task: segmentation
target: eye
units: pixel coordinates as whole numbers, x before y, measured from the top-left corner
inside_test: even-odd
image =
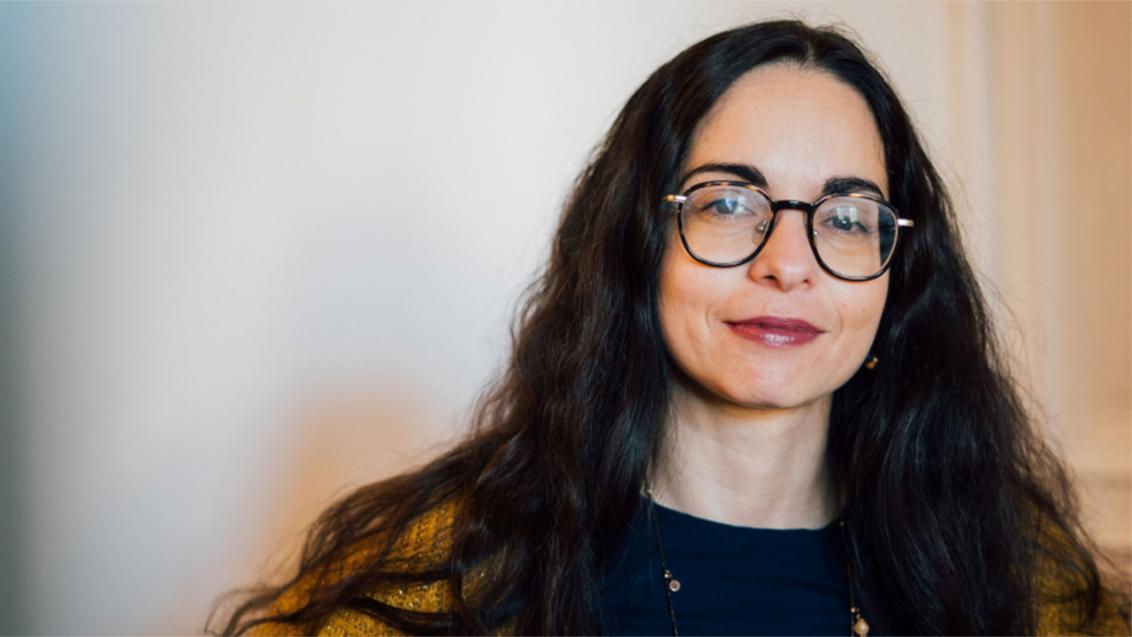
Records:
[[[743,214],[749,212],[745,199],[740,197],[726,197],[713,200],[704,207],[717,215],[724,216],[733,216]]]
[[[685,220],[710,224],[720,227],[733,228],[737,233],[740,227],[751,227],[760,220],[767,218],[771,215],[769,201],[758,193],[743,187],[726,184],[710,184],[695,188],[688,195]]]
[[[868,235],[874,232],[873,222],[876,215],[870,215],[859,206],[850,204],[840,204],[829,208],[823,211],[820,217],[820,222],[822,226],[840,234],[863,235]]]

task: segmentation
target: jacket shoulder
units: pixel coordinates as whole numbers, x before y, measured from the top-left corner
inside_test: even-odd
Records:
[[[1042,604],[1039,609],[1038,635],[1129,635],[1130,627],[1127,617],[1128,609],[1122,608],[1119,602],[1105,590],[1096,614],[1082,629],[1082,611],[1075,601],[1054,598]]]
[[[1040,525],[1038,534],[1040,549],[1037,578],[1039,588],[1038,635],[1061,635],[1080,634],[1103,635],[1129,635],[1130,628],[1128,617],[1129,610],[1118,594],[1110,588],[1103,586],[1096,614],[1090,620],[1085,621],[1082,599],[1088,584],[1084,576],[1075,569],[1066,568],[1055,559],[1055,555],[1067,555],[1070,541],[1064,530],[1052,524]]]
[[[452,502],[445,502],[427,513],[411,524],[402,537],[395,543],[390,555],[391,559],[402,560],[413,568],[431,568],[443,565],[450,557],[452,546],[452,530],[456,509]],[[453,604],[447,580],[428,582],[390,585],[366,594],[371,599],[393,607],[410,611],[440,613],[451,611]],[[364,613],[350,609],[340,609],[330,616],[318,634],[327,637],[343,637],[349,635],[398,635],[403,633]]]
[[[387,558],[412,570],[423,570],[442,566],[450,556],[452,544],[452,528],[456,510],[455,503],[445,501],[411,523],[404,533],[395,540]],[[270,611],[271,616],[293,613],[307,603],[315,586],[331,585],[371,563],[384,548],[385,538],[373,538],[361,542],[346,554],[344,559],[335,564],[320,577],[309,574],[301,578],[282,593]],[[362,612],[341,607],[316,626],[274,622],[259,624],[247,633],[254,636],[315,634],[331,636],[346,635],[382,635],[403,634],[387,624]],[[386,585],[366,593],[367,597],[383,604],[410,611],[429,612],[446,612],[453,606],[447,582],[441,581]]]

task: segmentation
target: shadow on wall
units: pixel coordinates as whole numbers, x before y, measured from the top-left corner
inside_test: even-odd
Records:
[[[240,560],[245,577],[233,586],[247,586],[256,582],[281,583],[295,573],[306,534],[319,515],[330,505],[363,486],[424,464],[457,442],[463,428],[442,424],[442,419],[427,402],[417,399],[419,392],[395,382],[371,383],[375,390],[332,390],[307,401],[296,413],[285,442],[271,447],[287,450],[270,466],[274,475],[264,477],[258,491],[264,506],[252,506],[241,519],[257,529],[246,534],[246,556]],[[229,590],[215,590],[216,609],[208,628],[219,631],[241,597],[223,597]],[[195,625],[202,626],[208,613],[214,611],[210,606],[201,617],[199,608],[186,609],[185,617],[200,616]],[[255,511],[263,517],[257,520]]]
[[[19,541],[19,525],[23,517],[20,513],[20,460],[15,450],[19,448],[16,426],[19,422],[15,412],[15,380],[12,376],[13,365],[2,365],[0,373],[0,513],[0,597],[0,634],[18,634],[27,630],[23,619],[22,591],[25,584],[21,572],[22,560],[17,548]],[[0,358],[14,350],[8,346],[7,338],[12,332],[4,325],[0,325]]]

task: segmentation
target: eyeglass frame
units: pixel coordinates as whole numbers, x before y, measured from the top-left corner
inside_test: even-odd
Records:
[[[883,198],[869,193],[855,192],[836,192],[827,194],[812,202],[790,199],[777,200],[760,187],[748,182],[731,180],[711,180],[692,185],[679,194],[670,194],[663,197],[662,202],[671,206],[676,215],[681,241],[686,251],[694,260],[708,266],[720,268],[738,267],[754,260],[768,242],[771,235],[777,224],[778,211],[790,209],[806,212],[807,238],[816,261],[823,270],[836,278],[848,281],[861,282],[879,278],[890,268],[901,233],[900,228],[914,228],[914,220],[900,217],[898,210]],[[689,245],[684,226],[684,206],[690,194],[697,190],[712,186],[734,186],[754,191],[767,200],[770,205],[771,215],[768,229],[759,244],[749,256],[735,262],[721,263],[710,261],[696,254]],[[881,204],[893,212],[896,222],[891,251],[878,271],[873,275],[857,277],[844,275],[833,270],[822,258],[815,243],[816,233],[813,226],[813,220],[817,209],[829,199],[846,197],[865,199]]]

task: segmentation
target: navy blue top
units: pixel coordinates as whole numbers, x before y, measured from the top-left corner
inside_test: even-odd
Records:
[[[667,566],[682,588],[671,595],[680,635],[851,635],[847,574],[843,542],[838,519],[822,529],[771,529],[740,527],[707,520],[655,505]],[[606,633],[616,635],[672,635],[655,533],[650,522],[648,501],[644,499],[629,530],[619,562],[603,579],[601,601]]]

